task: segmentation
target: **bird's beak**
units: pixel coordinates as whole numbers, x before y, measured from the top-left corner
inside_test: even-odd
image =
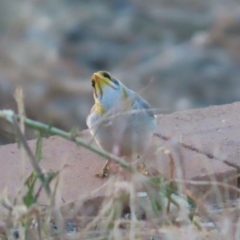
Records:
[[[100,80],[101,82],[101,77],[98,73],[94,73],[93,75],[93,79],[97,82],[99,83]]]
[[[95,82],[95,89],[94,87],[95,96],[98,97],[99,95],[102,96],[102,86],[101,81],[102,77],[97,73],[94,73],[92,77],[92,80],[96,81]]]

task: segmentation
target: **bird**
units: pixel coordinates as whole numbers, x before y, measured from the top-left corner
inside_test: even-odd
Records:
[[[156,128],[156,118],[150,106],[146,100],[134,91],[130,89],[119,80],[106,71],[98,71],[92,75],[91,80],[93,91],[94,104],[86,120],[86,122],[91,134],[99,147],[104,150],[117,156],[129,159],[137,159],[137,157],[142,156],[146,150],[150,147],[152,138]],[[97,174],[98,177],[107,177],[110,170],[110,160],[107,160],[100,174]]]

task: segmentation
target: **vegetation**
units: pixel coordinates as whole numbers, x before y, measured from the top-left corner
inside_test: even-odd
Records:
[[[215,210],[196,198],[186,187],[186,182],[182,180],[173,178],[173,171],[170,179],[163,178],[160,173],[153,175],[147,172],[140,173],[133,166],[119,158],[92,146],[79,137],[76,131],[66,132],[54,127],[26,118],[24,111],[22,92],[19,88],[15,95],[18,105],[19,113],[17,114],[10,110],[0,110],[0,117],[5,119],[12,123],[20,150],[23,158],[30,161],[33,169],[31,174],[27,176],[21,190],[12,201],[6,195],[1,198],[0,233],[0,239],[115,239],[170,239],[239,239],[238,230],[232,231],[229,219],[227,217],[228,225],[219,217],[219,213],[223,214],[226,210],[226,204],[223,197],[219,192],[220,187],[227,189],[231,187],[226,184],[214,182],[199,182],[189,181],[188,184],[197,184],[201,185],[212,184],[218,197],[218,202],[222,209]],[[76,143],[106,158],[110,158],[124,168],[123,174],[111,176],[106,183],[107,189],[104,197],[78,199],[74,199],[70,202],[59,205],[56,193],[63,170],[44,172],[39,165],[42,157],[42,148],[43,138],[50,135],[58,135]],[[35,129],[39,132],[35,152],[30,148],[24,136],[25,126]],[[44,194],[47,196],[47,204],[43,206],[39,201],[39,197]],[[166,152],[174,169],[174,161],[173,156],[170,152]],[[237,212],[238,205],[231,209]]]

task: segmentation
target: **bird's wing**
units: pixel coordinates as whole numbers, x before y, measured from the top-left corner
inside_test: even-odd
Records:
[[[147,112],[148,112],[150,116],[154,117],[154,113],[147,101],[139,95],[137,93],[133,92],[131,95],[133,96],[131,97],[130,98],[130,99],[132,103],[132,109],[140,110],[142,109]]]

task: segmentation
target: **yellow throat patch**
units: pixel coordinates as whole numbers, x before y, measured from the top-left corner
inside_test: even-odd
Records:
[[[100,115],[104,115],[106,112],[105,108],[97,101],[95,101],[94,109],[96,113]]]

